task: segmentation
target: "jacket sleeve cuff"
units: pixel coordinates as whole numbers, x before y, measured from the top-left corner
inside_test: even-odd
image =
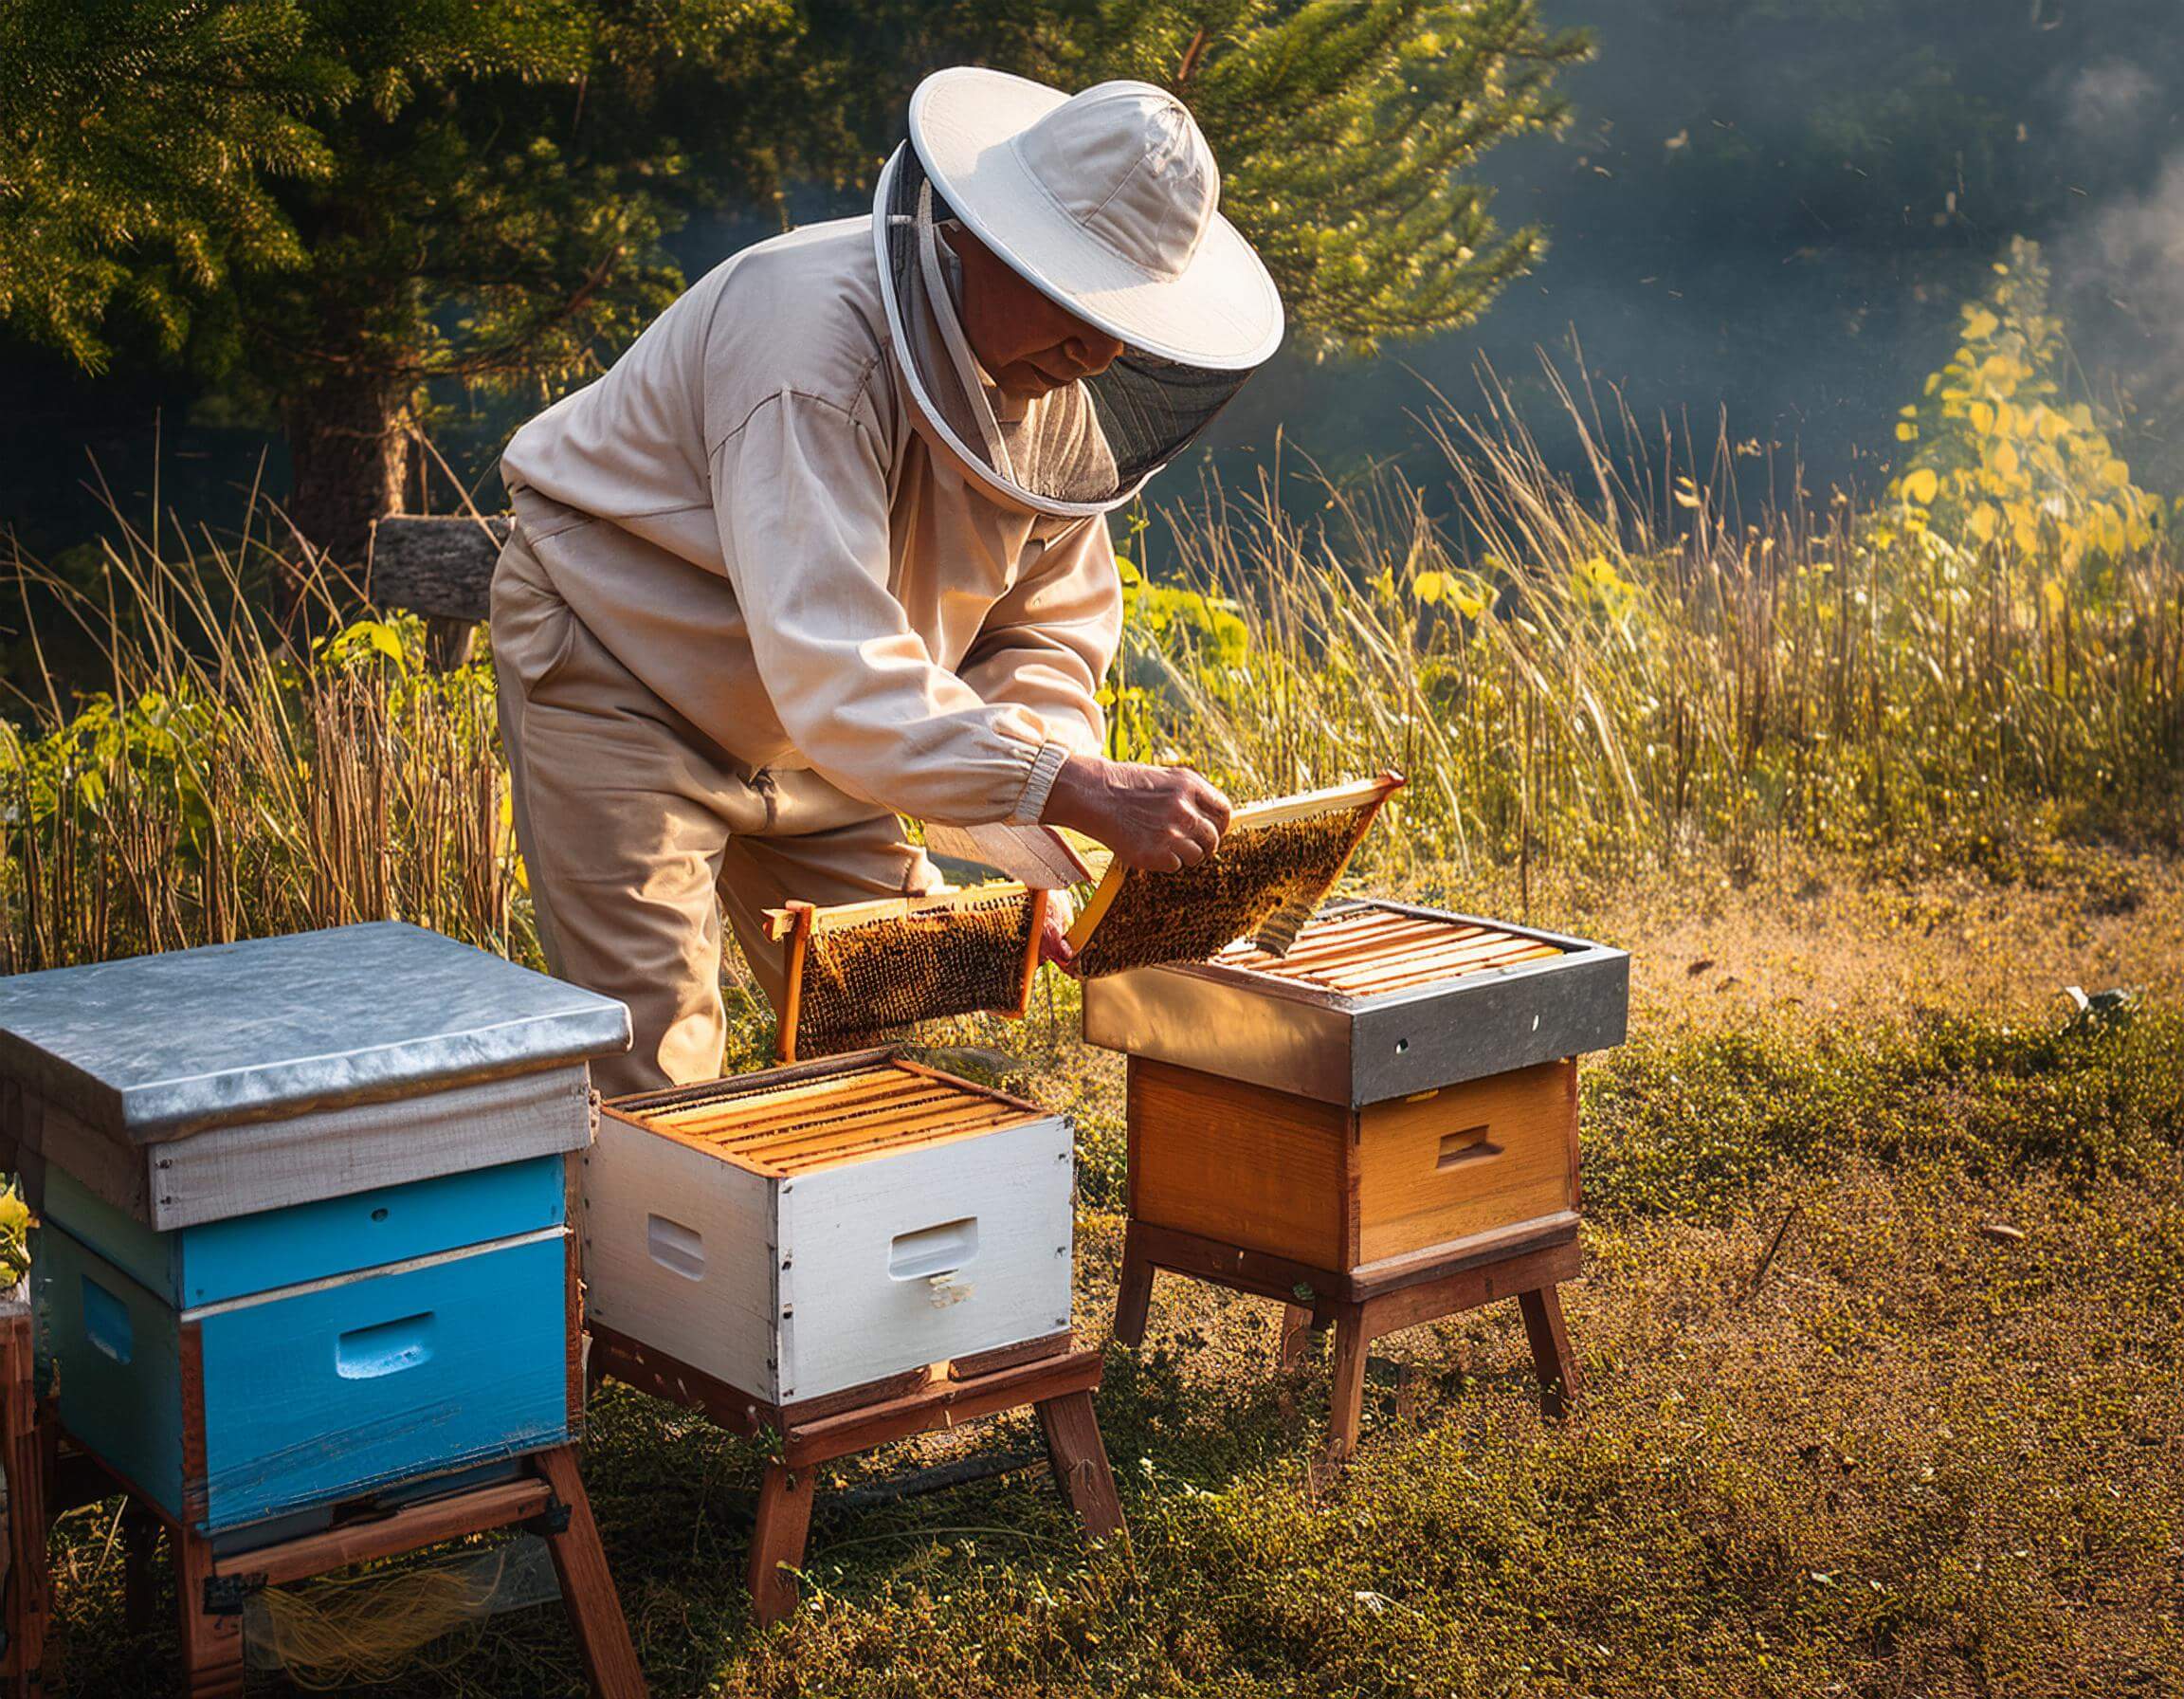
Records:
[[[1071,753],[1069,746],[1059,740],[1049,740],[1041,746],[1027,776],[1015,808],[1006,822],[1010,825],[1032,825],[1042,818],[1060,769]]]

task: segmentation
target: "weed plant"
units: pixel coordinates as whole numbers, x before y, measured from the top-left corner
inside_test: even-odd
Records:
[[[1124,581],[1134,615],[1111,718],[1116,753],[1196,761],[1244,795],[1270,795],[1397,764],[1412,776],[1374,848],[1465,868],[1554,857],[1625,868],[1718,850],[1743,867],[1784,841],[1933,860],[1988,859],[2028,831],[2173,836],[2184,735],[2184,593],[2170,508],[2136,484],[2095,407],[2064,398],[2066,358],[2036,248],[2020,244],[1985,300],[1964,308],[1961,345],[1902,421],[1904,465],[1873,506],[1806,492],[1746,517],[1732,474],[1739,459],[1769,452],[1722,429],[1709,445],[1664,426],[1650,440],[1612,398],[1548,374],[1586,470],[1561,479],[1490,374],[1480,409],[1428,418],[1454,487],[1455,519],[1435,520],[1426,491],[1393,473],[1322,487],[1319,513],[1301,518],[1278,465],[1248,493],[1210,489],[1192,506],[1138,518]]]
[[[2175,835],[2184,749],[2184,588],[2169,508],[2137,485],[2091,403],[2070,400],[2037,251],[2021,247],[1964,320],[1962,345],[1902,421],[1907,462],[1874,507],[1804,493],[1745,519],[1730,472],[1757,444],[1655,436],[1585,383],[1555,386],[1587,457],[1583,477],[1559,477],[1497,385],[1475,411],[1429,416],[1454,492],[1454,519],[1434,519],[1423,489],[1391,470],[1351,484],[1319,480],[1319,511],[1300,517],[1292,468],[1277,462],[1251,492],[1208,487],[1201,502],[1135,517],[1122,576],[1130,612],[1123,659],[1106,693],[1114,754],[1195,762],[1242,800],[1401,767],[1412,780],[1367,842],[1367,868],[1446,868],[1455,880],[1551,859],[1607,871],[1717,857],[1746,870],[1784,844],[1811,845],[1902,865],[2021,862],[2027,839],[2117,834],[2163,843]],[[393,915],[536,960],[495,732],[490,663],[429,670],[413,618],[337,619],[357,598],[337,572],[307,569],[304,597],[331,636],[300,654],[265,633],[245,591],[253,544],[179,543],[118,513],[87,577],[17,561],[26,668],[13,726],[0,726],[0,971]],[[28,609],[53,610],[98,656],[99,679],[67,689]]]

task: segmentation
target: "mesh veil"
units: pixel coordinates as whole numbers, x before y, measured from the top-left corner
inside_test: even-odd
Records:
[[[956,262],[944,237],[953,215],[931,184],[913,146],[901,146],[883,174],[875,200],[875,237],[889,323],[917,407],[956,456],[1006,498],[1038,512],[1073,517],[1105,512],[1126,502],[1208,426],[1249,377],[1250,371],[1203,369],[1128,348],[1103,372],[1028,401],[995,391],[975,362],[956,314]]]

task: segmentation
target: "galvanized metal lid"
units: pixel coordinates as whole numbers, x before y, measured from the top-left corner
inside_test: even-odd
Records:
[[[0,1077],[19,1082],[117,1140],[149,1144],[225,1124],[271,1119],[339,1104],[391,1099],[621,1052],[631,1041],[626,1006],[414,925],[387,921],[0,978]]]
[[[1334,1104],[1358,1106],[1621,1044],[1627,1032],[1629,962],[1625,952],[1589,941],[1415,904],[1370,899],[1327,904],[1283,959],[1239,948],[1210,961],[1135,969],[1083,983],[1083,1032],[1086,1043]],[[1405,923],[1383,931],[1369,972],[1324,972],[1313,966],[1323,928],[1377,917]]]

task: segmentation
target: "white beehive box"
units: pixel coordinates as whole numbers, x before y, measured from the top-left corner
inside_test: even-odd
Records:
[[[584,1181],[584,1262],[589,1320],[770,1406],[803,1402],[909,1370],[1053,1335],[1069,1328],[1072,1259],[1072,1141],[1067,1123],[1035,1105],[879,1050],[618,1100],[607,1105]]]

